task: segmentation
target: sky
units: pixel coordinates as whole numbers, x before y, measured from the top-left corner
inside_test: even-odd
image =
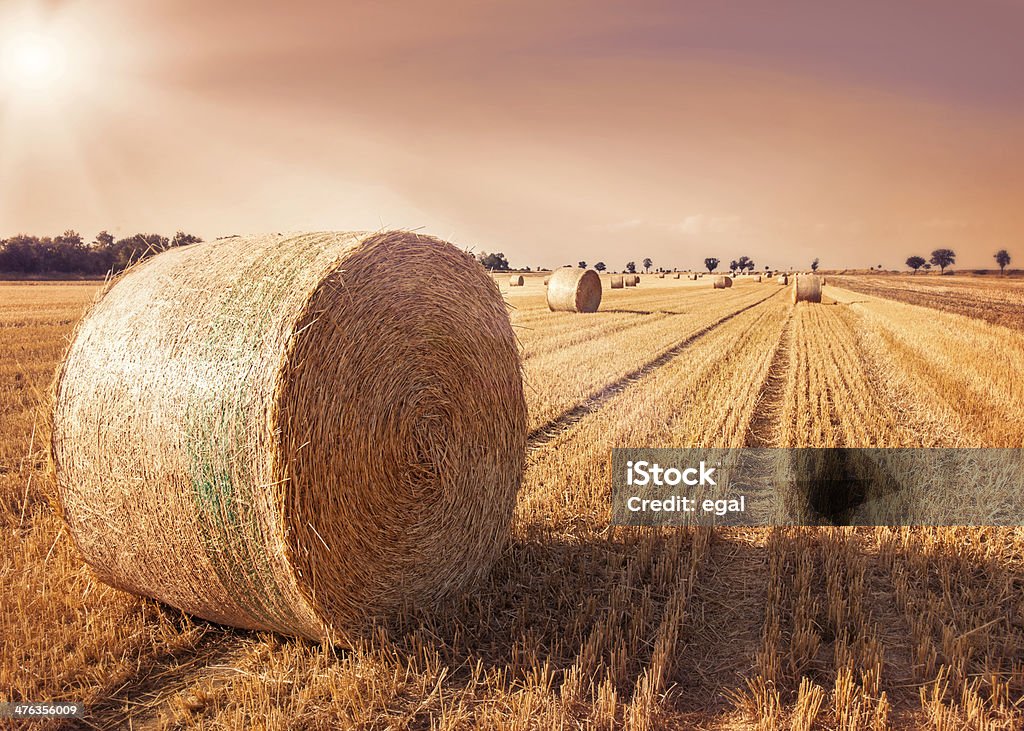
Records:
[[[1012,0],[895,0],[659,2],[434,0],[428,3],[247,0],[4,0],[0,5],[0,238],[22,232],[50,236],[72,228],[90,237],[103,228],[117,235],[183,230],[207,237],[273,231],[415,228],[474,250],[504,252],[515,267],[605,261],[612,270],[649,256],[656,266],[695,268],[709,255],[727,261],[747,254],[761,267],[807,267],[816,256],[824,268],[900,266],[907,256],[945,247],[956,249],[962,267],[990,267],[999,247],[1024,258],[1024,6]]]

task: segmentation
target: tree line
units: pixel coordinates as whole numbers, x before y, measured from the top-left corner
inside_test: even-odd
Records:
[[[923,268],[927,270],[935,266],[940,267],[940,273],[944,273],[945,268],[954,264],[957,256],[952,249],[941,248],[933,251],[930,260],[925,260],[922,256],[915,255],[908,258],[905,263],[914,273]],[[992,256],[999,267],[1001,274],[1005,274],[1005,269],[1011,262],[1011,257],[1006,249],[1001,249]]]
[[[138,233],[128,237],[117,239],[107,231],[101,231],[88,243],[77,231],[69,230],[56,237],[42,237],[19,234],[6,239],[0,239],[0,271],[32,275],[41,274],[104,275],[109,272],[119,272],[133,263],[172,247],[203,242],[199,237],[180,231],[169,237],[154,233]]]

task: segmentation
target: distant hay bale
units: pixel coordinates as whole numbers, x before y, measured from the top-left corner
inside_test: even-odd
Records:
[[[696,274],[692,274],[688,276],[688,279],[692,281],[696,281],[698,279],[698,275]]]
[[[673,278],[677,280],[681,278],[681,274],[679,273],[675,273],[673,277]]]
[[[626,274],[628,275],[624,275],[624,283],[626,287],[635,287],[639,282],[639,276],[635,275],[630,275]]]
[[[395,616],[406,607],[426,607],[484,575],[504,549],[524,466],[527,418],[517,341],[496,283],[468,254],[441,240],[407,232],[241,237],[172,249],[143,262],[113,283],[80,324],[56,381],[51,450],[62,517],[82,556],[104,582],[224,624],[346,643],[364,635],[375,621]]]
[[[658,274],[658,278],[660,279],[664,279],[665,277],[665,273],[662,272]]]
[[[727,276],[717,276],[713,281],[713,289],[723,289],[732,287],[732,279]]]
[[[543,280],[543,283],[546,287],[549,283],[550,277],[550,275],[546,276],[545,276]]]
[[[757,275],[753,277],[754,282],[760,283],[761,281],[762,283],[762,277],[761,275]]]
[[[511,275],[509,281],[509,286],[515,287],[524,286],[524,277],[521,275]]]
[[[613,275],[610,279],[610,287],[613,289],[622,289],[624,286],[624,277],[621,275]]]
[[[792,297],[793,303],[802,302],[821,303],[821,282],[819,277],[815,275],[798,275],[795,279],[793,286]]]
[[[600,277],[594,270],[566,267],[552,273],[546,296],[548,306],[551,311],[560,311],[585,313],[596,312],[599,307],[602,296],[602,287]]]
[[[778,283],[783,286],[788,285],[789,281],[789,279],[788,275],[784,274],[783,274],[778,278]]]

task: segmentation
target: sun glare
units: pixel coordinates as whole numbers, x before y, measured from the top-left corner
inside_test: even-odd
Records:
[[[60,82],[66,73],[66,59],[63,49],[56,39],[40,33],[25,32],[8,38],[3,46],[3,71],[8,82],[26,89],[48,89]]]

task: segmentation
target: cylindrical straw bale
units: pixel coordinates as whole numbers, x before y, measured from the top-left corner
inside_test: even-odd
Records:
[[[241,237],[171,249],[138,265],[111,285],[78,327],[55,384],[52,449],[58,499],[66,526],[85,560],[103,581],[220,623],[348,644],[366,633],[372,623],[408,608],[425,607],[485,574],[506,543],[524,463],[527,416],[517,343],[497,284],[471,256],[438,239],[402,231]]]
[[[622,289],[624,286],[624,279],[623,275],[612,275],[610,278],[610,287],[613,289]]]
[[[511,275],[509,279],[509,285],[513,287],[517,287],[524,286],[524,277],[521,275]]]
[[[716,276],[713,282],[713,289],[721,289],[730,288],[732,285],[732,279],[728,276]]]
[[[547,303],[551,311],[560,311],[585,313],[596,312],[599,307],[602,296],[602,287],[600,277],[594,270],[567,267],[554,271],[546,293]]]
[[[816,275],[798,275],[795,279],[792,292],[792,299],[793,303],[802,302],[821,303],[821,285],[820,278]]]

